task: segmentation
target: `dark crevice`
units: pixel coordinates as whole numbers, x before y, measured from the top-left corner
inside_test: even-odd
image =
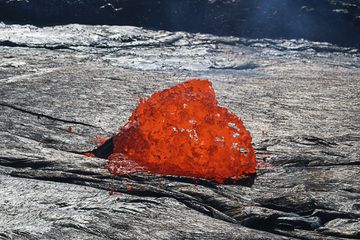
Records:
[[[39,169],[49,167],[53,165],[53,164],[47,161],[43,161],[28,159],[9,158],[5,157],[0,157],[0,165],[2,166],[16,168],[26,168],[28,167],[32,169]]]
[[[322,210],[317,210],[314,214],[302,217],[303,216],[282,216],[278,214],[274,214],[270,216],[253,215],[245,218],[240,221],[241,225],[250,228],[273,233],[285,236],[294,237],[300,239],[308,239],[307,237],[297,236],[297,233],[292,233],[295,229],[312,232],[317,231],[321,232],[325,223],[334,219],[341,218],[356,218],[350,214],[332,211]],[[339,233],[338,237],[343,237],[345,236]],[[329,234],[325,233],[325,235],[333,235]]]
[[[267,202],[269,203],[262,203],[261,206],[265,208],[276,210],[289,213],[295,213],[303,216],[310,215],[315,209],[315,205],[312,203],[301,204],[292,206],[289,203],[287,207],[286,204],[279,204],[273,203]],[[272,201],[279,201],[276,199],[272,199]],[[282,199],[278,200],[281,201],[281,200]]]
[[[74,51],[77,50],[73,48],[80,47],[87,47],[92,48],[105,49],[118,48],[118,46],[105,46],[93,44],[85,45],[80,44],[74,45],[64,45],[60,44],[52,45],[45,45],[47,44],[39,45],[22,43],[18,43],[7,40],[3,41],[0,41],[0,46],[5,47],[17,47],[41,49],[56,50],[70,50]]]
[[[94,177],[98,176],[98,174],[92,171],[88,171],[76,169],[72,170],[66,170],[65,172],[71,173],[79,175],[90,176],[94,176]]]
[[[351,193],[360,193],[360,191],[356,189],[350,188],[342,188],[339,190],[345,191]]]
[[[209,67],[209,69],[215,69],[232,70],[251,70],[255,69],[259,67],[259,65],[254,63],[247,63],[245,64],[238,65],[232,66],[223,66],[225,67],[214,65]]]
[[[3,41],[0,41],[0,46],[5,47],[17,47],[34,48],[41,48],[51,50],[74,50],[70,48],[72,47],[71,46],[65,45],[31,45],[23,43],[17,43],[7,40]]]
[[[309,166],[314,167],[330,167],[334,166],[332,167],[341,166],[360,166],[360,162],[350,162],[346,163],[332,163],[316,164],[312,164]]]
[[[62,50],[81,51],[75,48],[82,47],[87,48],[104,49],[108,49],[107,53],[116,52],[118,48],[125,49],[131,49],[135,47],[161,47],[174,44],[177,40],[170,41],[166,42],[160,42],[143,43],[139,43],[128,45],[112,45],[114,46],[108,45],[100,45],[94,44],[84,45],[80,44],[72,45],[63,45],[59,44],[53,45],[48,45],[44,44],[42,45],[38,45],[22,43],[17,43],[7,40],[3,41],[0,41],[0,47],[15,47],[30,48],[39,49],[58,50]]]
[[[0,102],[0,106],[2,106],[10,108],[15,110],[20,111],[24,113],[30,114],[40,118],[42,117],[50,120],[63,122],[64,123],[76,124],[80,125],[94,128],[101,129],[100,127],[85,123],[76,121],[68,120],[57,118],[43,114],[34,112],[15,106],[8,104],[9,103]]]
[[[91,151],[96,157],[106,159],[113,153],[114,147],[113,138],[110,138],[104,142],[102,145]]]
[[[308,230],[313,230],[317,229],[323,225],[323,223],[319,217],[315,216],[299,216],[295,214],[291,215],[281,214],[276,213],[269,216],[255,215],[247,217],[241,220],[241,224],[248,227],[261,230],[272,231],[277,228],[290,230],[294,230],[295,228],[299,229]]]
[[[294,143],[303,145],[308,146],[313,146],[318,145],[326,147],[334,147],[338,145],[337,143],[328,141],[328,140],[321,138],[309,135],[308,136],[304,136],[292,138],[288,138],[289,142],[293,142]]]
[[[82,151],[68,150],[57,148],[55,149],[58,150],[74,154],[82,155],[87,152]]]
[[[4,232],[0,232],[0,239],[7,239],[5,240],[10,239],[11,239],[10,236],[9,236],[5,233]]]
[[[324,139],[318,137],[312,136],[304,136],[303,139],[309,142],[311,142],[316,145],[321,145],[329,147],[336,146],[337,144],[333,142],[330,142]],[[307,145],[306,143],[302,143],[302,144]],[[310,145],[312,145],[311,143]]]
[[[86,186],[89,184],[83,184],[86,183],[98,183],[102,181],[95,178],[91,178],[79,177],[70,173],[67,174],[62,174],[65,176],[40,176],[24,177],[27,178],[32,178],[40,180],[55,182],[58,182],[71,184],[82,185]],[[19,172],[13,172],[9,175],[11,176],[16,177],[21,177],[21,173]]]
[[[298,227],[291,224],[292,223],[287,223],[279,222],[277,218],[278,217],[275,213],[275,215],[269,217],[255,216],[249,217],[240,222],[241,225],[248,228],[271,233],[278,235],[291,237],[293,239],[304,239],[308,240],[309,239],[305,237],[297,236],[298,235],[291,233]]]
[[[273,232],[274,229],[276,225],[274,220],[278,217],[275,215],[269,217],[255,216],[248,217],[240,221],[241,225],[246,227],[263,231],[269,232]]]
[[[315,216],[311,216],[299,217],[296,216],[292,217],[279,217],[274,221],[277,227],[279,224],[284,225],[284,224],[293,226],[294,228],[306,230],[315,230],[322,226],[323,224],[319,218]]]
[[[117,191],[125,193],[142,197],[166,197],[175,199],[190,208],[208,216],[224,221],[233,223],[237,223],[237,221],[231,217],[222,212],[215,208],[199,201],[185,194],[166,190],[156,188],[152,187],[142,188],[143,187],[137,188],[136,187],[130,191],[122,191],[117,190]]]
[[[322,209],[318,209],[314,211],[314,213],[310,216],[315,216],[319,217],[323,224],[338,218],[347,219],[355,219],[356,217],[354,214],[343,212],[334,211]]]

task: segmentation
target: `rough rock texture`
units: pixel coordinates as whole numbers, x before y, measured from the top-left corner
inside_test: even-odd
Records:
[[[264,239],[315,239],[360,238],[360,160],[360,56],[357,50],[301,40],[253,40],[176,32],[152,31],[134,27],[87,26],[73,25],[39,28],[32,26],[8,25],[0,24],[0,239]],[[125,176],[113,176],[103,169],[106,159],[84,157],[80,153],[94,148],[93,140],[96,135],[112,134],[126,122],[139,98],[191,78],[211,78],[220,104],[241,117],[252,135],[260,166],[253,183],[249,182],[239,185],[223,185],[200,179],[137,173]]]
[[[71,23],[127,25],[174,31],[180,31],[209,33],[219,35],[233,35],[241,37],[279,39],[277,38],[296,39],[302,38],[314,41],[323,41],[350,46],[360,47],[360,0],[85,0],[0,0],[0,21],[15,23],[42,25],[67,24]]]

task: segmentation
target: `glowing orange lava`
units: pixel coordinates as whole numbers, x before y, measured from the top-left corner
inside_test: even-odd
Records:
[[[228,178],[239,179],[248,174],[256,173],[256,163],[254,150],[251,144],[252,138],[240,119],[225,108],[219,107],[210,80],[191,80],[168,89],[155,93],[147,100],[141,99],[139,104],[127,123],[113,139],[114,149],[106,168],[113,174],[123,174],[138,171],[147,171],[159,174],[198,177],[216,180],[221,183]]]

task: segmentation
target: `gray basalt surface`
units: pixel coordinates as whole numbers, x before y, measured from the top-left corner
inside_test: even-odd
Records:
[[[360,55],[357,50],[324,43],[292,40],[247,39],[175,32],[153,31],[132,27],[70,25],[39,28],[28,25],[0,25],[0,239],[313,239],[360,238],[360,100]],[[104,168],[106,159],[84,157],[81,153],[93,149],[95,136],[113,135],[124,124],[137,104],[139,98],[191,78],[206,78],[212,81],[220,105],[225,106],[242,118],[253,137],[253,142],[260,165],[253,184],[245,186],[240,184],[222,185],[207,180],[139,173],[123,176],[110,175]]]

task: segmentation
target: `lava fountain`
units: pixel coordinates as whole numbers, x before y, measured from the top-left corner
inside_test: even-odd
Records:
[[[125,174],[140,171],[146,171],[157,174],[186,176],[211,179],[221,183],[228,179],[238,180],[249,174],[256,173],[256,164],[255,153],[251,143],[252,139],[250,133],[245,128],[242,121],[235,115],[231,113],[225,108],[218,105],[211,82],[207,80],[191,80],[159,92],[156,92],[147,99],[142,99],[128,121],[112,139],[114,145],[112,154],[108,158],[108,163],[106,167],[112,174]]]

